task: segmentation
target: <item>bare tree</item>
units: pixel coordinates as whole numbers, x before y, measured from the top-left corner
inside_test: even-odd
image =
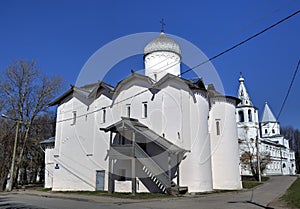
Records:
[[[30,61],[20,60],[7,67],[3,77],[0,82],[0,93],[1,101],[5,101],[2,112],[14,119],[21,125],[19,135],[17,146],[17,158],[14,170],[15,170],[14,174],[19,173],[22,164],[28,163],[27,154],[25,158],[24,152],[27,152],[33,142],[29,140],[34,123],[40,114],[47,112],[47,106],[54,97],[62,88],[62,79],[59,77],[52,77],[42,74],[40,70],[38,70],[35,61]],[[16,174],[10,178],[17,179]]]
[[[289,144],[291,149],[295,151],[296,169],[298,174],[299,172],[300,174],[300,132],[299,130],[292,127],[293,126],[288,126],[286,127],[282,127],[281,129],[281,133],[285,138],[289,140]]]
[[[259,180],[259,170],[257,158],[256,154],[252,152],[252,153],[249,151],[245,151],[241,156],[240,160],[242,165],[243,166],[250,170],[253,176],[256,180]],[[264,153],[260,153],[260,159],[259,163],[260,167],[260,173],[263,173],[267,167],[271,160],[270,155],[269,153],[263,152]]]
[[[0,118],[0,167],[0,191],[3,191],[5,188],[8,172],[9,174],[9,167],[10,165],[6,162],[10,162],[12,156],[13,142],[11,139],[14,137],[14,131],[15,127],[13,123],[4,119]]]
[[[257,135],[256,139],[250,138],[249,140],[248,135],[248,128],[244,127],[244,138],[239,140],[240,153],[240,157],[241,167],[245,169],[245,170],[249,170],[253,176],[257,181],[261,180],[261,174],[266,170],[267,166],[271,161],[271,158],[269,153],[258,150],[259,144],[258,137]]]

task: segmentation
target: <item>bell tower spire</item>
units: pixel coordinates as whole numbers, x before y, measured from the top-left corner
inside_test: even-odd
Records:
[[[238,91],[238,98],[242,101],[240,105],[253,106],[252,101],[251,103],[250,97],[248,93],[244,83],[244,79],[242,75],[242,73],[240,73],[240,76],[239,81],[240,85]]]
[[[241,73],[240,74],[239,82],[240,84],[238,91],[238,98],[242,101],[237,105],[236,110],[236,118],[238,130],[238,136],[240,140],[245,141],[245,142],[250,140],[251,138],[253,140],[260,137],[259,134],[259,125],[258,112],[257,108],[253,105],[244,83],[245,79],[243,77]]]

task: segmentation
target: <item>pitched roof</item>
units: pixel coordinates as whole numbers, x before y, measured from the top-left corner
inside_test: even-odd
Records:
[[[236,102],[236,105],[240,103],[241,101],[240,99],[232,96],[227,96],[222,94],[216,90],[213,84],[208,84],[207,88],[208,94],[210,98],[224,98],[228,99],[233,100]]]
[[[166,150],[167,151],[171,153],[182,152],[187,152],[187,150],[181,148],[169,141],[165,138],[159,135],[152,130],[148,128],[148,127],[141,123],[136,119],[133,118],[121,117],[122,119],[114,124],[111,125],[105,128],[100,128],[100,130],[102,130],[106,132],[108,132],[108,131],[121,133],[124,127],[126,129],[135,131],[135,132],[140,134],[148,140],[155,143]]]
[[[73,85],[71,85],[70,89],[69,89],[64,93],[60,96],[54,100],[49,104],[47,105],[52,106],[59,104],[60,104],[60,102],[75,92],[76,92],[83,96],[87,98],[91,96],[94,93],[100,88],[102,88],[106,89],[110,92],[114,91],[114,87],[102,81],[99,81],[99,82],[86,85],[79,87],[77,87]]]
[[[267,103],[265,103],[265,105],[263,113],[261,120],[261,122],[277,122],[277,121],[274,115],[269,107]]]

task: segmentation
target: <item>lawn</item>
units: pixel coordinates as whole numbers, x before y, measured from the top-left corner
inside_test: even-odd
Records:
[[[285,195],[282,198],[289,206],[297,208],[300,208],[300,179],[298,176],[298,178],[291,186],[287,191]]]
[[[244,189],[250,189],[262,184],[262,182],[252,181],[243,181],[242,184]]]
[[[269,177],[267,177],[263,176],[262,178],[262,182],[254,181],[256,180],[252,179],[242,181],[243,188],[246,189],[250,189],[262,184],[264,182],[269,180]]]

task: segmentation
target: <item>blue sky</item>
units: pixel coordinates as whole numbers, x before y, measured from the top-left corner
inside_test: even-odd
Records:
[[[211,57],[296,11],[300,8],[300,2],[295,0],[291,1],[267,0],[237,1],[160,1],[156,0],[148,1],[135,0],[131,1],[61,0],[18,0],[0,0],[0,68],[1,72],[15,60],[21,59],[36,60],[43,71],[50,75],[59,75],[63,77],[67,84],[75,83],[80,70],[91,55],[104,45],[116,39],[126,35],[143,32],[159,32],[161,27],[159,21],[163,17],[166,23],[166,33],[172,34],[190,41],[205,53],[207,57]],[[262,111],[265,102],[267,101],[276,116],[279,111],[298,61],[300,57],[300,13],[292,18],[242,46],[218,58],[212,62],[221,78],[226,94],[234,96],[237,94],[239,73],[242,72],[253,103]],[[300,130],[300,98],[299,94],[300,84],[300,75],[297,75],[294,85],[280,119],[281,126],[292,125]],[[127,75],[131,69],[143,69],[142,56],[136,56],[115,67],[108,81],[114,84]]]

